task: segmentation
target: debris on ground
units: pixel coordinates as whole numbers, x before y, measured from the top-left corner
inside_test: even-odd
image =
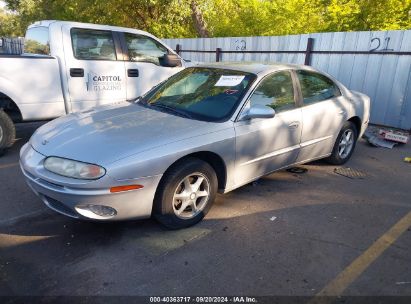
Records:
[[[400,143],[407,144],[409,139],[409,135],[405,133],[400,131],[388,130],[380,129],[379,131],[379,135],[386,140]]]
[[[408,143],[409,135],[407,133],[400,131],[388,129],[378,128],[374,126],[369,126],[365,132],[363,137],[367,140],[370,145],[377,147],[382,147],[392,149],[397,143],[404,144]]]
[[[380,147],[392,149],[392,148],[397,144],[393,142],[389,142],[386,140],[382,139],[375,135],[364,134],[369,144],[376,147]]]
[[[277,217],[276,216],[272,216],[270,219],[270,221],[272,221],[276,220]]]
[[[388,141],[380,137],[377,131],[372,129],[368,128],[365,132],[363,137],[366,139],[369,144],[375,147],[380,147],[392,149],[396,144],[396,143]]]
[[[353,179],[363,179],[367,176],[366,173],[360,170],[354,169],[347,167],[338,167],[340,168],[335,168],[334,171],[337,174]]]
[[[298,174],[303,174],[307,172],[308,170],[306,168],[300,167],[292,167],[285,170],[288,172]]]

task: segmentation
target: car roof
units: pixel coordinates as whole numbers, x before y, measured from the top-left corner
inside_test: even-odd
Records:
[[[214,63],[200,64],[196,66],[201,67],[205,67],[225,69],[232,70],[247,72],[257,74],[265,74],[271,72],[282,70],[291,69],[302,69],[306,70],[317,71],[309,66],[292,64],[282,63],[272,63],[250,62],[218,62]]]
[[[271,73],[276,71],[287,70],[304,70],[314,72],[325,76],[332,80],[340,89],[345,96],[349,90],[340,82],[330,74],[320,71],[310,66],[304,65],[293,64],[283,63],[275,63],[271,62],[267,63],[255,62],[217,62],[215,63],[202,63],[191,67],[200,67],[215,68],[231,70],[240,71],[251,73],[258,75],[259,77],[263,77]]]

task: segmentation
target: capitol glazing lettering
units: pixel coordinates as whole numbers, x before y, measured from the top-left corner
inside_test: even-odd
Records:
[[[87,91],[108,91],[121,90],[121,80],[120,76],[106,75],[100,76],[102,75],[97,75],[93,73],[89,73],[88,76],[87,87]]]

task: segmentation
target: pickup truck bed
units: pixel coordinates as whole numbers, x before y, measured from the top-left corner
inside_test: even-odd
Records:
[[[48,56],[14,55],[0,55],[0,92],[2,92],[2,96],[0,96],[0,108],[11,109],[12,105],[9,104],[9,100],[19,100],[19,112],[12,115],[12,120],[17,121],[39,120],[55,118],[65,114],[66,112],[64,100],[61,88],[61,83],[58,60],[54,57]]]

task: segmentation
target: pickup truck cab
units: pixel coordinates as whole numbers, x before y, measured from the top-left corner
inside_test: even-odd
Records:
[[[73,112],[82,111],[100,105],[136,99],[154,86],[183,69],[186,63],[169,47],[152,35],[146,32],[129,28],[72,22],[47,20],[37,22],[28,27],[25,38],[24,54],[20,55],[0,55],[0,151],[12,145],[15,135],[14,123],[28,121],[49,120]]]

